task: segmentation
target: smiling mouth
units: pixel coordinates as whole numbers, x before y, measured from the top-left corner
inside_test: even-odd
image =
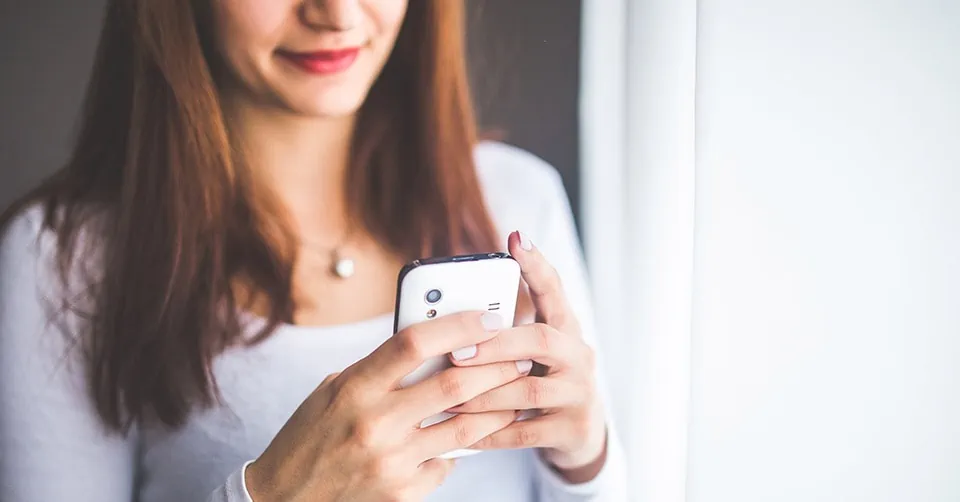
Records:
[[[318,75],[328,75],[342,72],[351,67],[359,55],[361,47],[352,47],[343,49],[308,52],[296,52],[280,50],[277,51],[278,56],[291,63],[299,69],[308,73]]]

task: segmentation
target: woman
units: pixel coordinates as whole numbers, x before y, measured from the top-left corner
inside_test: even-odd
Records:
[[[244,500],[265,501],[492,500],[615,500],[624,492],[622,455],[609,428],[592,357],[585,278],[568,205],[556,173],[533,157],[504,145],[476,142],[463,62],[461,2],[440,0],[112,0],[109,5],[77,144],[69,164],[6,214],[0,249],[0,499],[14,501]],[[390,336],[396,274],[403,263],[421,256],[494,250],[514,228],[506,244],[520,264],[539,323],[509,327],[493,314],[471,313],[432,320]],[[429,356],[449,353],[455,367],[407,389],[398,389],[395,382]],[[421,430],[419,421],[447,408],[460,412],[454,419]],[[489,451],[453,462],[437,456],[465,446]],[[519,410],[543,410],[530,420],[516,420]],[[542,365],[530,376],[529,358]]]

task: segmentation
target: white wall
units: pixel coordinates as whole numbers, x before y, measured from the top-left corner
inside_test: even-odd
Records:
[[[811,502],[960,501],[960,0],[699,0],[695,281],[688,496],[689,502]]]

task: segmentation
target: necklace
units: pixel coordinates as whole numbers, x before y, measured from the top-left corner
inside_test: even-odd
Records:
[[[352,277],[355,272],[355,261],[347,255],[343,253],[342,249],[349,235],[347,232],[338,245],[331,247],[322,247],[303,239],[300,240],[305,249],[326,257],[330,261],[330,266],[329,270],[332,275],[340,279],[346,279]]]
[[[332,271],[334,275],[341,279],[345,279],[354,275],[355,269],[355,263],[353,259],[342,255],[339,248],[334,248],[331,253],[331,260],[333,264]]]

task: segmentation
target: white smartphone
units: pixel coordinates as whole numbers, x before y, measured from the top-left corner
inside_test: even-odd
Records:
[[[411,325],[447,315],[467,311],[492,311],[503,317],[504,326],[511,326],[514,320],[521,279],[519,264],[507,253],[485,253],[477,254],[416,260],[404,266],[399,274],[394,326],[394,334]],[[401,381],[401,388],[413,385],[452,366],[447,355],[440,355],[428,360]],[[427,427],[451,418],[455,415],[444,412],[428,418],[421,423],[421,427]],[[470,449],[461,449],[445,454],[440,458],[456,458],[478,452]]]

